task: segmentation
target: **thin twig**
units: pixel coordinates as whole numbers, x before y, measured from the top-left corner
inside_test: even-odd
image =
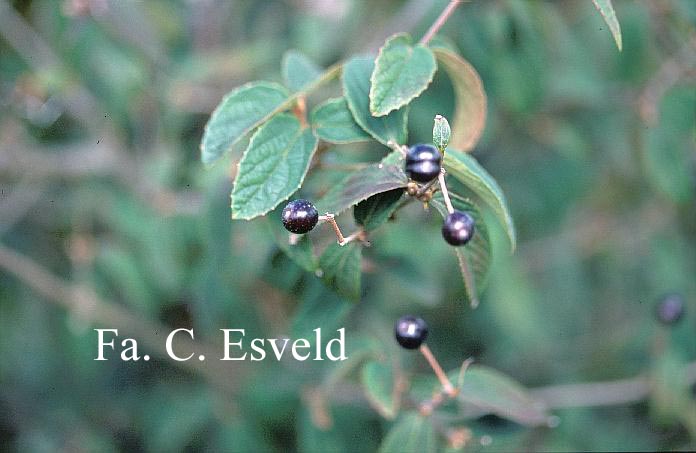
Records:
[[[430,350],[426,344],[422,344],[419,349],[426,359],[436,375],[442,386],[445,393],[449,396],[456,396],[457,390],[454,388],[446,374],[441,367],[439,363]]]
[[[446,207],[449,214],[452,214],[454,211],[454,209],[450,199],[446,184],[445,177],[446,172],[444,168],[442,168],[440,173],[438,177],[438,181],[441,189]]]
[[[423,45],[427,45],[429,41],[433,38],[435,34],[439,31],[462,1],[463,0],[451,0],[447,6],[421,39],[419,43]]]

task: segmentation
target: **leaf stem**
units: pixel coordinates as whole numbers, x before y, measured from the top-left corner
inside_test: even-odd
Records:
[[[462,1],[463,0],[451,0],[445,8],[440,15],[431,26],[418,43],[422,45],[427,45],[434,36],[442,27]]]
[[[445,179],[446,171],[443,166],[438,177],[438,181],[443,195],[444,200],[448,213],[451,214],[454,212],[454,209],[450,199]]]

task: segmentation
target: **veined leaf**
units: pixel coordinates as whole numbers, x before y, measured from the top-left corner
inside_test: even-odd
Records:
[[[370,404],[384,417],[390,420],[394,418],[398,412],[399,402],[399,397],[396,386],[394,373],[390,364],[377,361],[370,361],[363,366],[361,373],[361,383]]]
[[[356,222],[363,227],[367,232],[376,229],[388,220],[397,207],[404,193],[403,189],[399,188],[384,192],[374,195],[362,201],[355,206],[353,212]]]
[[[370,79],[374,68],[374,61],[368,57],[354,57],[345,64],[342,77],[344,96],[355,121],[359,126],[377,140],[386,145],[391,141],[400,144],[406,143],[407,137],[407,128],[408,106],[381,117],[375,117],[370,113],[369,104],[369,95],[371,87]]]
[[[379,448],[379,453],[426,453],[438,451],[438,445],[436,434],[430,418],[421,415],[415,412],[408,412],[401,417],[390,430]]]
[[[323,70],[305,55],[297,50],[291,49],[284,54],[282,62],[282,75],[286,85],[293,91],[300,91],[319,78]]]
[[[465,153],[452,149],[448,148],[445,154],[444,161],[444,165],[447,171],[472,191],[491,207],[504,228],[510,242],[513,252],[516,246],[516,235],[513,220],[508,208],[506,199],[501,189],[493,177],[477,162],[475,158]]]
[[[310,120],[317,136],[321,139],[331,143],[335,143],[339,144],[366,141],[371,138],[355,121],[344,98],[339,98],[329,100],[315,108],[310,115]]]
[[[320,258],[320,268],[323,274],[323,279],[325,283],[339,294],[353,301],[357,302],[360,298],[362,245],[352,242],[344,246],[334,243],[328,246]]]
[[[221,157],[235,143],[252,130],[267,120],[272,113],[289,97],[286,89],[280,85],[268,82],[254,82],[242,86],[235,89],[225,96],[222,101],[212,114],[206,126],[201,144],[201,158],[203,163],[207,165],[211,164]]]
[[[280,114],[271,119],[254,134],[239,164],[239,168],[232,193],[232,219],[250,219],[265,214],[276,207],[281,202],[286,199],[300,187],[308,169],[311,158],[317,146],[317,140],[309,129],[303,129],[296,117],[286,114]]]
[[[373,116],[383,116],[406,105],[424,91],[431,82],[436,71],[437,65],[432,51],[427,47],[421,44],[413,45],[410,36],[404,33],[399,33],[389,38],[379,52],[371,78],[371,85],[369,94],[370,102],[370,111]]]
[[[621,52],[622,48],[622,38],[620,26],[611,0],[593,0],[594,5],[600,12],[604,20],[608,26],[616,43],[617,47]]]
[[[445,150],[449,143],[451,136],[451,129],[449,124],[446,118],[440,115],[436,115],[434,120],[433,133],[433,144],[442,152]]]
[[[408,179],[403,170],[399,167],[391,165],[373,164],[351,174],[333,188],[321,199],[317,203],[317,208],[321,214],[327,212],[337,214],[367,198],[376,194],[404,187],[408,184]]]
[[[454,87],[455,101],[455,111],[451,127],[450,146],[463,151],[469,151],[474,147],[482,135],[485,125],[487,104],[486,97],[481,79],[475,69],[465,60],[460,56],[452,51],[443,47],[438,47],[433,49],[439,63],[447,72]]]

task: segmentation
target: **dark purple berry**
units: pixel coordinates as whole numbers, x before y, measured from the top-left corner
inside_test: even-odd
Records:
[[[418,144],[411,147],[408,151],[406,158],[405,171],[412,180],[422,183],[426,183],[434,179],[440,174],[441,168],[441,162],[442,156],[435,146],[427,144]]]
[[[304,234],[312,230],[318,222],[319,215],[317,210],[311,202],[303,199],[297,199],[288,203],[282,212],[282,221],[285,228],[292,233],[300,234]]]
[[[400,346],[406,349],[417,349],[426,340],[428,333],[428,327],[426,323],[423,319],[411,315],[407,315],[397,319],[395,326],[395,337]]]
[[[680,294],[672,293],[673,294],[668,294],[662,297],[656,306],[656,314],[659,321],[665,325],[673,325],[679,321],[683,317],[685,309],[685,303],[683,298]]]
[[[442,228],[442,235],[446,242],[454,246],[460,246],[469,242],[473,236],[475,231],[475,221],[473,217],[466,212],[458,211],[454,211],[445,218]]]

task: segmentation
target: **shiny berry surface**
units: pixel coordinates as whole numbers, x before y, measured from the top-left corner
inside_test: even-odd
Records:
[[[408,151],[406,158],[405,171],[412,180],[422,183],[426,183],[436,178],[440,174],[442,156],[435,146],[427,144],[419,144],[411,147]]]
[[[684,316],[685,308],[685,303],[683,298],[680,294],[672,293],[673,294],[668,294],[662,297],[656,306],[656,315],[658,320],[665,325],[674,325]]]
[[[292,233],[300,234],[304,234],[312,230],[318,222],[318,211],[312,203],[303,199],[297,199],[288,203],[282,212],[282,221],[285,228]]]
[[[475,221],[473,217],[465,212],[459,211],[455,211],[446,217],[442,227],[442,235],[446,242],[451,245],[456,246],[464,245],[470,241],[474,234],[475,230]]]
[[[428,327],[426,323],[423,319],[411,315],[407,315],[398,319],[395,324],[395,337],[400,346],[406,349],[418,349],[426,339],[428,334]]]

